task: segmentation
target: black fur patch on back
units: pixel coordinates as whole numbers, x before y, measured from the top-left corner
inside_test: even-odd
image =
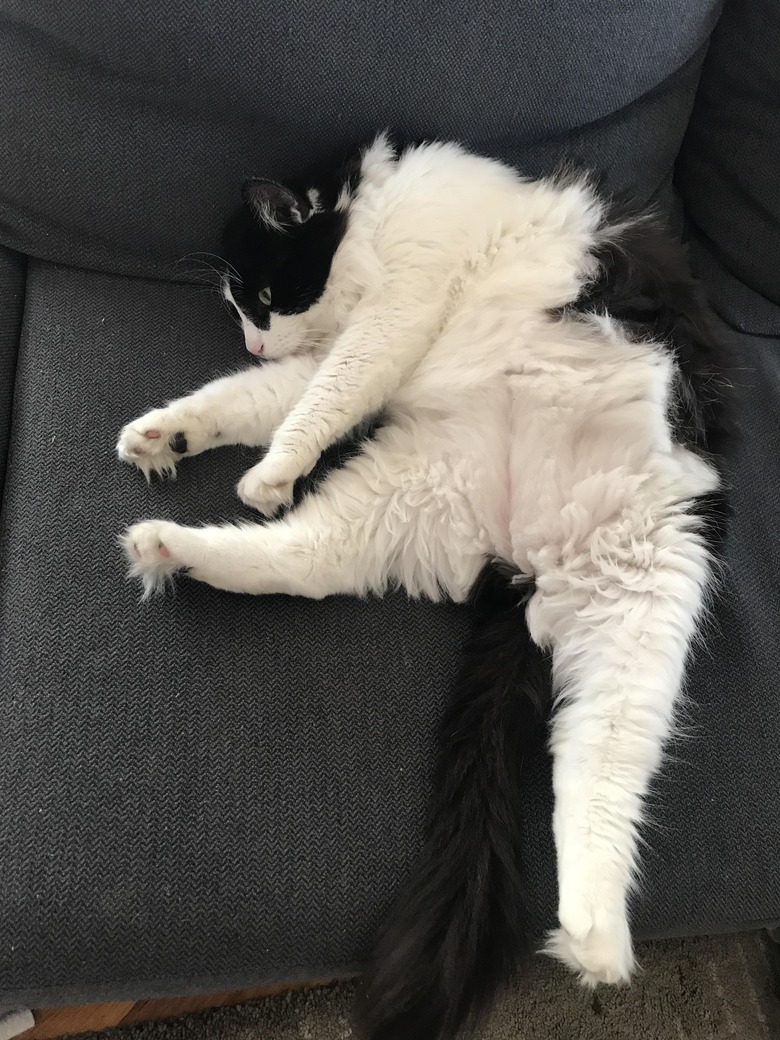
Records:
[[[734,391],[729,375],[729,337],[716,322],[701,285],[692,277],[683,245],[664,230],[654,218],[633,215],[622,202],[609,208],[604,227],[621,229],[598,246],[594,254],[598,264],[597,276],[587,285],[578,299],[564,309],[564,314],[594,312],[607,315],[620,322],[631,339],[665,344],[675,361],[677,373],[668,416],[674,438],[704,455],[720,474],[721,487],[692,503],[691,510],[701,522],[701,533],[712,553],[719,554],[725,539],[730,513],[728,494],[731,458],[737,439]]]
[[[598,274],[585,288],[579,298],[565,309],[567,313],[588,311],[607,314],[621,323],[632,338],[663,343],[671,352],[677,365],[678,379],[670,419],[674,434],[680,442],[712,456],[716,466],[725,452],[733,430],[728,403],[727,354],[722,334],[716,327],[702,289],[691,275],[683,247],[651,218],[632,218],[622,206],[613,206],[605,222],[606,226],[624,225],[614,238],[599,245],[594,254],[598,264]]]

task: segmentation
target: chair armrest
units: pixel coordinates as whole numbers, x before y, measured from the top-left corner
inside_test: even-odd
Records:
[[[0,489],[4,484],[10,437],[14,383],[16,366],[24,308],[26,269],[26,257],[0,246]]]

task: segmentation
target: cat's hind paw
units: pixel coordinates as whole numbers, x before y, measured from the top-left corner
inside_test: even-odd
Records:
[[[593,987],[599,983],[614,984],[628,982],[635,964],[629,928],[626,920],[614,917],[607,926],[593,924],[582,934],[574,935],[563,926],[550,932],[542,952],[560,961],[577,973],[583,985]]]
[[[126,530],[119,540],[130,565],[128,577],[141,579],[144,589],[143,598],[150,596],[153,592],[162,590],[175,573],[186,568],[185,562],[179,558],[171,546],[175,539],[175,533],[178,529],[178,525],[164,521],[153,521],[139,522]]]

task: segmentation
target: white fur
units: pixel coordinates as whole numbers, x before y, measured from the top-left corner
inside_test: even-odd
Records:
[[[236,301],[228,278],[224,278],[222,282],[222,292],[225,299],[234,309],[239,317],[244,335],[246,349],[255,356],[265,356],[265,341],[266,337],[260,329],[256,326],[239,306]]]
[[[454,145],[421,146],[394,162],[382,137],[365,155],[361,185],[349,204],[349,226],[321,301],[306,314],[286,320],[273,363],[221,380],[127,426],[120,437],[119,454],[147,472],[176,466],[166,438],[182,430],[192,454],[220,443],[270,444],[267,454],[238,485],[242,499],[267,512],[289,500],[294,480],[311,469],[322,451],[367,414],[385,408],[390,421],[365,448],[292,513],[266,526],[186,527],[158,520],[135,525],[124,537],[134,572],[148,591],[185,566],[191,578],[239,592],[306,595],[382,593],[389,585],[402,585],[412,596],[465,598],[486,556],[510,560],[538,583],[527,614],[533,638],[552,648],[558,705],[552,732],[560,926],[547,948],[591,983],[627,979],[634,964],[627,915],[643,798],[668,731],[709,569],[705,548],[686,510],[690,500],[718,483],[711,467],[673,443],[666,420],[673,368],[661,345],[629,343],[607,317],[576,321],[550,313],[575,298],[588,275],[602,208],[586,184],[527,183],[498,163],[473,157]],[[149,428],[166,434],[149,441]]]
[[[225,299],[235,310],[240,320],[247,350],[255,356],[276,360],[294,353],[313,353],[322,342],[331,340],[337,329],[332,322],[327,322],[321,304],[316,304],[304,314],[285,315],[273,313],[270,329],[264,331],[258,328],[236,302],[229,279],[225,278],[222,283],[222,292]]]

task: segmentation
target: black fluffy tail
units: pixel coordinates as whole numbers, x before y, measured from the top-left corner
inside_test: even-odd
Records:
[[[475,627],[442,729],[426,841],[414,874],[380,935],[358,1005],[359,1034],[367,1040],[449,1040],[465,1025],[474,1024],[528,945],[520,844],[520,772],[526,750],[538,741],[550,684],[547,658],[530,639],[523,610],[529,591],[510,584],[508,573],[492,566],[485,569],[474,591]]]

